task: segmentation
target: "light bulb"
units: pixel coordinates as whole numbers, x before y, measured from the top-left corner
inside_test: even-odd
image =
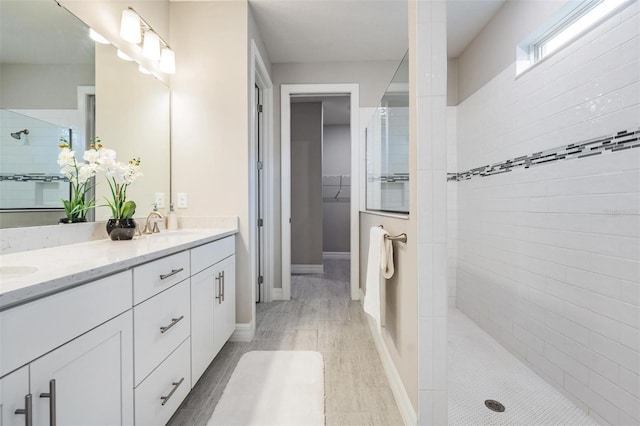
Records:
[[[160,70],[168,74],[175,74],[175,54],[170,48],[166,47],[161,50],[160,65]]]
[[[144,35],[143,48],[143,56],[151,60],[156,61],[160,59],[160,39],[158,35],[151,30],[147,30]]]
[[[91,28],[89,30],[89,35],[91,39],[98,43],[103,44],[110,44],[109,40],[108,40],[104,37]]]
[[[125,9],[122,13],[120,33],[120,36],[125,40],[132,43],[137,44],[141,42],[140,17],[136,13],[136,12],[130,9]]]

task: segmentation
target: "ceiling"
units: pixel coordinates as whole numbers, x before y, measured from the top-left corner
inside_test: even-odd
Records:
[[[354,61],[401,60],[408,47],[407,32],[407,0],[248,0],[272,63],[297,63]],[[503,4],[505,0],[448,0],[448,58],[457,57]]]

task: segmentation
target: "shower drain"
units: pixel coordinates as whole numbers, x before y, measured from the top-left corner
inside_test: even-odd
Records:
[[[484,404],[485,404],[486,407],[495,412],[503,412],[506,410],[505,409],[504,405],[497,401],[493,400],[485,400]]]

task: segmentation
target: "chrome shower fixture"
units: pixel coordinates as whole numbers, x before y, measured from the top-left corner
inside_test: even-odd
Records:
[[[19,140],[21,139],[21,135],[23,134],[27,135],[29,134],[29,130],[28,129],[24,129],[22,130],[17,132],[11,133],[11,136],[16,139]]]

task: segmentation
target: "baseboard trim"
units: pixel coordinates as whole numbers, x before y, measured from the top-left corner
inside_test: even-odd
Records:
[[[273,288],[272,290],[271,297],[272,295],[272,300],[284,300],[283,296],[283,292],[282,288]]]
[[[321,274],[325,271],[323,265],[309,265],[291,264],[291,274]]]
[[[406,426],[413,426],[417,425],[417,414],[413,407],[398,371],[395,366],[382,336],[376,327],[373,320],[367,315],[367,321],[376,347],[380,357],[393,394],[402,418]],[[364,300],[364,293],[360,288],[360,299],[362,304]]]
[[[251,321],[250,323],[237,323],[236,328],[229,340],[233,342],[251,342],[255,334],[255,322]]]
[[[336,260],[349,260],[351,257],[351,253],[349,252],[323,252],[323,259]]]

